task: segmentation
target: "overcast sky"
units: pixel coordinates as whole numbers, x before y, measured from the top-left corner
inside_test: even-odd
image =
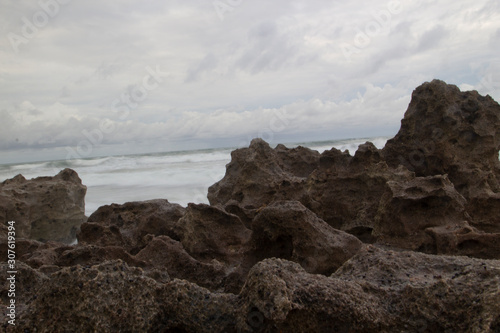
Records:
[[[475,89],[500,101],[500,0],[413,0],[403,1],[273,0],[174,0],[164,1],[0,0],[0,163],[57,158],[75,158],[99,155],[243,145],[259,135],[272,143],[395,135],[410,99],[412,90],[423,82],[438,78],[457,85],[463,90]]]

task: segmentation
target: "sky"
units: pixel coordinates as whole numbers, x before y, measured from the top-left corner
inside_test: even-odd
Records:
[[[360,0],[356,1],[322,0],[171,0],[167,1],[139,0],[82,1],[78,0],[0,0],[0,164],[40,160],[84,158],[114,154],[245,146],[255,137],[261,137],[270,143],[311,141],[382,136],[393,136],[397,131],[414,89],[422,83],[436,78],[458,86],[463,90],[477,90],[500,101],[500,0],[418,0],[398,1]]]

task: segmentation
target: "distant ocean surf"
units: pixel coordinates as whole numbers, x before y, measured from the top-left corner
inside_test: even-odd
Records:
[[[225,165],[231,161],[230,152],[237,148],[221,148],[213,149],[132,155],[55,161],[5,165],[0,165],[0,183],[21,173],[27,179],[43,176],[53,176],[66,167],[76,171],[88,189],[86,197],[86,215],[88,216],[103,205],[162,198],[185,206],[190,202],[199,203],[208,203],[207,196],[208,187],[221,179],[225,173]],[[377,148],[382,148],[390,137],[370,138],[298,143],[285,145],[290,148],[300,145],[322,152],[334,147],[343,151],[347,148],[352,156],[359,145],[367,141],[373,142]]]

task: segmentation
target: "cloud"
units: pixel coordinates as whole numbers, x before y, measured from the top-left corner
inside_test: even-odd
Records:
[[[0,14],[0,80],[2,123],[0,150],[76,146],[88,138],[83,134],[99,129],[103,121],[113,125],[114,131],[103,135],[102,145],[141,142],[188,140],[194,149],[212,142],[229,142],[257,135],[292,138],[313,137],[367,136],[377,133],[392,133],[398,126],[412,90],[423,82],[437,78],[499,98],[498,60],[500,28],[500,6],[497,0],[454,1],[448,0],[371,1],[365,0],[354,2],[312,0],[227,2],[231,7],[221,20],[211,1],[170,2],[108,1],[72,1],[60,7],[58,12],[25,43],[19,44],[19,52],[15,53],[7,36],[12,32],[21,36],[27,20],[33,23],[33,15],[43,10],[38,1],[6,1]],[[133,108],[123,118],[114,102],[134,93],[143,86],[148,67],[170,73]],[[341,45],[349,45],[356,50],[348,60],[342,51]],[[391,6],[399,3],[399,10],[392,10]],[[279,120],[284,114],[294,117]]]
[[[218,60],[213,53],[208,53],[198,65],[188,70],[188,75],[185,81],[186,82],[191,82],[197,80],[199,76],[206,72],[208,72],[216,68],[218,64]]]
[[[14,143],[8,140],[12,133],[18,134],[19,140],[15,142],[15,148],[33,148],[66,146],[71,147],[82,145],[86,140],[95,146],[152,140],[177,141],[190,139],[211,140],[218,138],[226,139],[230,142],[261,136],[290,135],[297,133],[306,133],[312,129],[321,132],[329,132],[331,136],[339,136],[335,132],[341,130],[343,134],[346,129],[363,136],[363,131],[371,127],[391,127],[395,129],[409,99],[404,89],[390,86],[378,87],[369,84],[365,88],[364,93],[349,101],[337,102],[315,98],[305,101],[299,101],[276,108],[260,108],[248,110],[220,109],[209,113],[193,112],[184,112],[177,115],[175,122],[169,121],[148,123],[128,120],[123,121],[107,119],[104,126],[101,119],[84,116],[77,109],[58,103],[32,114],[36,108],[28,101],[22,102],[15,120],[15,127],[11,133],[3,132],[2,148],[7,148]]]
[[[437,25],[423,34],[420,39],[417,47],[417,51],[422,52],[420,51],[425,51],[435,47],[439,45],[442,41],[449,34],[443,25]]]

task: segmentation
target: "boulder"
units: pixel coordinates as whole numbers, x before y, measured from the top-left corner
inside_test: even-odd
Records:
[[[370,245],[353,257],[330,277],[334,279],[355,283],[367,293],[377,297],[376,305],[388,314],[388,327],[385,331],[396,332],[498,332],[500,328],[500,267],[500,260],[482,260],[463,257],[430,255],[408,251],[386,251]]]
[[[226,174],[223,179],[210,187],[208,191],[208,198],[211,205],[219,205],[224,206],[231,201],[236,201],[243,209],[257,209],[275,200],[296,200],[300,199],[304,186],[305,179],[318,165],[320,156],[318,152],[302,147],[289,149],[281,145],[273,149],[263,139],[254,139],[248,148],[237,149],[231,153],[232,161],[226,166]]]
[[[381,199],[373,231],[379,242],[401,248],[432,253],[436,253],[436,244],[426,231],[427,228],[453,225],[467,220],[468,216],[465,211],[466,200],[456,190],[446,175],[437,175],[439,176],[417,177],[403,182],[393,181],[387,181],[386,190]],[[449,248],[447,253],[451,253],[457,248]]]
[[[44,242],[51,240],[66,243],[72,243],[76,238],[76,233],[80,226],[86,219],[84,214],[85,208],[84,198],[86,193],[86,186],[82,185],[81,180],[76,172],[67,168],[54,177],[40,177],[27,181],[23,176],[19,175],[0,184],[0,218],[4,221],[15,221],[16,238],[27,238]]]
[[[442,226],[429,228],[424,231],[432,238],[433,253],[440,254],[453,254],[486,259],[498,259],[500,252],[500,233],[487,233],[471,226],[466,220],[455,224],[449,224]]]
[[[83,224],[78,235],[78,243],[91,244],[105,246],[122,246],[133,255],[138,253],[141,249],[147,245],[146,238],[147,234],[156,236],[167,235],[175,239],[179,240],[179,236],[174,231],[175,223],[185,214],[185,210],[181,205],[170,203],[165,199],[159,199],[139,202],[129,202],[121,205],[117,204],[106,205],[101,207],[89,217],[87,223]]]
[[[244,302],[240,310],[240,318],[248,318],[242,331],[246,331],[351,332],[497,332],[500,327],[500,282],[498,278],[500,271],[500,262],[456,257],[434,256],[411,252],[386,251],[372,246],[367,246],[329,277],[309,274],[300,265],[281,259],[266,259],[254,266],[240,295]]]
[[[146,247],[141,250],[135,257],[135,259],[146,263],[144,269],[149,271],[153,268],[159,271],[167,272],[171,278],[183,279],[195,283],[200,286],[214,291],[225,288],[226,267],[215,259],[209,262],[201,262],[195,259],[186,251],[181,243],[166,236],[159,236],[151,239]]]
[[[162,330],[152,330],[163,332],[198,332],[205,333],[216,332],[240,332],[236,324],[238,319],[237,312],[241,301],[238,296],[233,294],[212,292],[195,284],[182,280],[175,279],[163,286],[163,296],[161,307],[164,311],[164,315],[160,319],[163,325]]]
[[[178,234],[182,235],[180,241],[189,254],[197,258],[203,260],[208,260],[217,259],[226,262],[240,261],[242,255],[246,250],[247,244],[250,238],[251,231],[245,227],[238,216],[228,213],[222,209],[204,204],[197,204],[189,203],[184,216],[177,222],[175,230]]]
[[[160,285],[154,280],[144,275],[142,269],[130,267],[121,261],[105,261],[99,265],[90,267],[75,266],[65,268],[51,275],[50,279],[38,286],[35,297],[31,298],[25,310],[19,313],[16,326],[26,331],[57,331],[78,332],[97,331],[148,331],[155,330],[160,324],[159,318],[162,311],[160,298],[163,294]]]
[[[217,294],[187,281],[174,279],[161,283],[150,277],[141,268],[131,267],[120,260],[113,260],[89,267],[76,266],[65,268],[47,277],[35,271],[31,274],[37,277],[30,282],[31,291],[37,297],[32,297],[26,302],[27,306],[18,308],[15,331],[23,332],[32,331],[102,332],[106,331],[177,332],[214,332],[235,331],[235,309],[237,302],[237,296],[232,294]]]
[[[334,229],[297,201],[278,201],[262,209],[252,223],[252,241],[257,261],[267,258],[273,257],[287,259],[298,263],[308,272],[328,275],[332,273],[346,261],[357,253],[362,248],[362,242],[350,234]]]
[[[391,318],[388,311],[378,304],[380,298],[365,292],[361,286],[355,282],[351,282],[308,273],[299,264],[281,259],[272,258],[263,260],[252,268],[240,296],[244,302],[239,310],[241,332],[375,332],[387,331]]]

